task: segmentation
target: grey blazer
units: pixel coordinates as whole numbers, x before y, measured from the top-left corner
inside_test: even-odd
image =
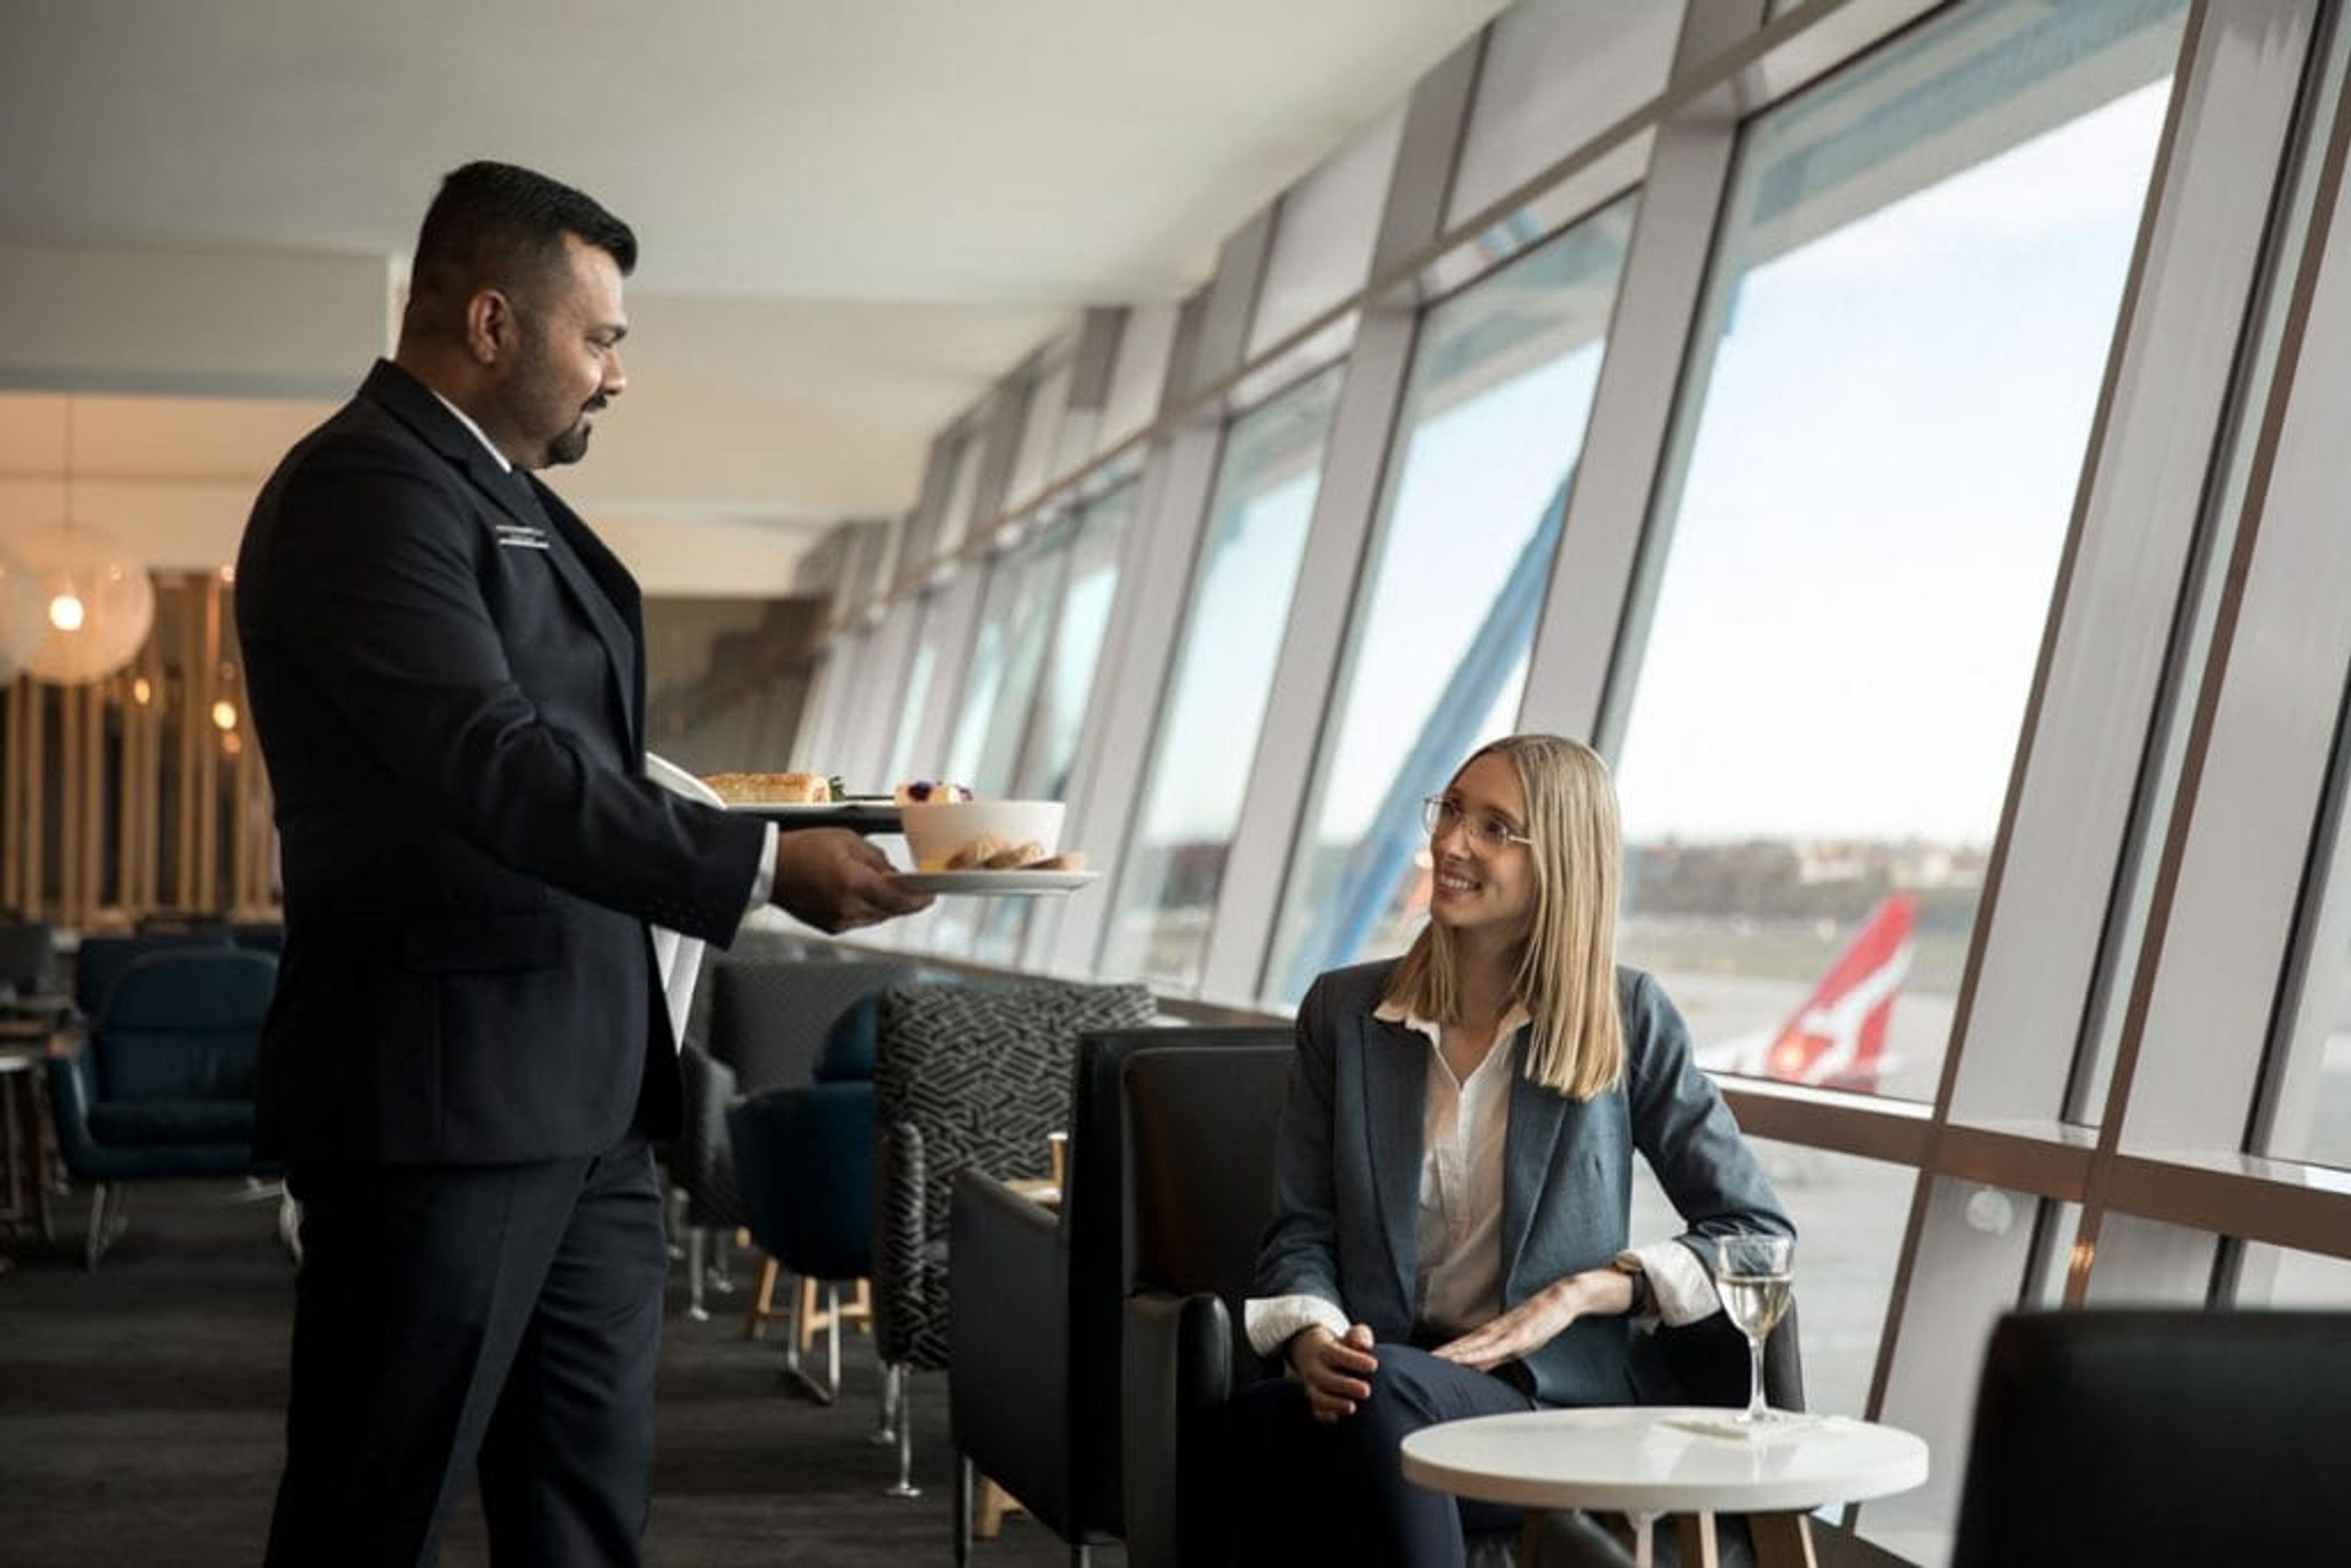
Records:
[[[1704,1237],[1749,1229],[1794,1235],[1794,1228],[1713,1084],[1694,1064],[1686,1024],[1651,976],[1620,966],[1616,981],[1628,1056],[1621,1086],[1583,1103],[1531,1083],[1521,1075],[1528,1031],[1516,1035],[1504,1156],[1501,1294],[1505,1310],[1564,1276],[1605,1265],[1626,1246],[1632,1154],[1637,1147],[1689,1228],[1678,1239],[1705,1257]],[[1385,1342],[1409,1341],[1415,1329],[1416,1247],[1428,1051],[1426,1037],[1374,1016],[1393,960],[1327,972],[1311,988],[1297,1016],[1297,1049],[1280,1124],[1274,1211],[1261,1244],[1251,1295],[1312,1294],[1332,1301]],[[1537,1399],[1550,1405],[1675,1402],[1680,1396],[1660,1357],[1624,1315],[1584,1317],[1526,1360]]]

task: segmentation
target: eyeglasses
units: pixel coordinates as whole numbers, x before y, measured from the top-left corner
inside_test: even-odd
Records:
[[[1491,811],[1466,817],[1459,802],[1447,797],[1430,797],[1422,801],[1424,825],[1433,840],[1457,822],[1462,825],[1473,842],[1484,851],[1499,852],[1513,844],[1531,847],[1534,840],[1516,831],[1506,819]]]

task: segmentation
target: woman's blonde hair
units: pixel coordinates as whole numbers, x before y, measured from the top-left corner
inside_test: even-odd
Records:
[[[1621,850],[1617,804],[1607,765],[1590,747],[1552,735],[1515,735],[1489,742],[1466,759],[1453,779],[1484,755],[1500,755],[1513,765],[1525,797],[1535,883],[1534,904],[1517,961],[1513,989],[1533,1021],[1524,1071],[1527,1079],[1582,1102],[1614,1087],[1624,1073],[1625,1048],[1614,979],[1615,924],[1620,894]],[[1437,1023],[1460,1022],[1458,962],[1454,936],[1441,923],[1430,921],[1391,974],[1384,998]]]

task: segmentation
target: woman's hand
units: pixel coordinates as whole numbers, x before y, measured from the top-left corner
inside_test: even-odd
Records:
[[[1288,1358],[1305,1391],[1310,1411],[1316,1420],[1329,1424],[1353,1414],[1360,1401],[1371,1396],[1370,1378],[1377,1368],[1377,1361],[1370,1353],[1374,1341],[1370,1326],[1360,1322],[1350,1325],[1343,1337],[1335,1337],[1320,1326],[1306,1328],[1291,1338],[1288,1347]]]
[[[1613,1269],[1583,1272],[1557,1281],[1469,1333],[1434,1349],[1431,1354],[1486,1372],[1510,1360],[1521,1360],[1551,1341],[1587,1312],[1625,1312],[1631,1305],[1631,1283],[1627,1277]]]

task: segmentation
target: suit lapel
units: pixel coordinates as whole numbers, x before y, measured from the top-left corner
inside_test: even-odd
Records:
[[[1505,1295],[1527,1244],[1562,1131],[1571,1111],[1581,1109],[1566,1097],[1531,1082],[1524,1074],[1524,1054],[1529,1047],[1531,1025],[1523,1025],[1511,1042],[1511,1086],[1505,1136],[1500,1244],[1501,1275]]]
[[[537,506],[538,522],[559,535],[562,544],[549,552],[559,575],[591,624],[607,653],[618,706],[632,756],[643,751],[639,695],[643,687],[642,643],[635,631],[641,621],[641,599],[633,579],[569,507],[527,476],[517,474],[523,494]]]
[[[565,503],[522,473],[503,468],[473,433],[458,421],[431,391],[404,369],[379,361],[360,392],[385,406],[460,470],[491,506],[523,529],[552,532],[559,538],[546,552],[557,575],[605,650],[615,706],[633,756],[643,752],[640,719],[642,684],[641,599],[633,580]]]
[[[1416,1311],[1417,1230],[1429,1049],[1424,1038],[1403,1025],[1377,1019],[1365,1011],[1357,1020],[1363,1041],[1363,1081],[1367,1148],[1382,1232],[1387,1240],[1399,1298],[1405,1314]]]

